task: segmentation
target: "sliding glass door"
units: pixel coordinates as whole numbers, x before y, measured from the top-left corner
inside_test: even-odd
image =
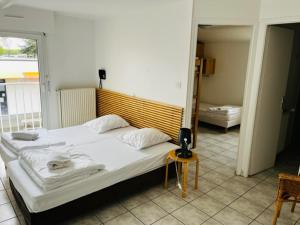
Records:
[[[46,116],[48,101],[46,87],[46,82],[44,70],[42,40],[42,36],[36,35],[9,33],[0,33],[0,132],[7,132],[25,130],[39,128],[47,126],[47,114]]]

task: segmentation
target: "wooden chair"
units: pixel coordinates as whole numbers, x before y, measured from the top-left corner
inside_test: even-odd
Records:
[[[293,202],[291,212],[294,212],[296,204],[300,202],[300,176],[281,173],[280,175],[279,173],[279,182],[276,200],[275,205],[275,211],[272,225],[276,225],[277,219],[279,217],[283,202]]]

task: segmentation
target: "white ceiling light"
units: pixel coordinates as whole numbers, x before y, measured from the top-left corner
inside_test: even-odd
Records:
[[[13,0],[0,0],[0,9],[4,9],[9,7],[13,4]]]

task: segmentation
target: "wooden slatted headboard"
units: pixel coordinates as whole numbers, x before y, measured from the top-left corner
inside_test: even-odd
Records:
[[[148,100],[127,95],[103,89],[97,89],[97,117],[109,114],[115,114],[119,115],[125,119],[133,126],[138,128],[153,127],[158,129],[167,134],[172,138],[174,143],[178,143],[178,138],[179,130],[182,124],[183,108],[166,104]]]

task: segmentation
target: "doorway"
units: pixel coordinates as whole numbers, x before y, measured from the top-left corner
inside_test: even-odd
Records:
[[[45,80],[43,68],[41,37],[40,35],[17,34],[11,33],[0,33],[0,117],[0,132],[10,132],[45,127],[47,123],[45,117],[47,102],[47,98],[45,88]]]
[[[300,38],[300,23],[294,23],[288,24],[269,25],[267,31],[261,76],[255,123],[249,174],[252,175],[275,166],[282,172],[286,172],[297,173],[299,165],[299,149],[300,145],[298,139],[297,134],[299,134],[299,109],[300,71]]]
[[[244,89],[248,62],[249,48],[252,35],[252,26],[220,26],[200,25],[198,28],[198,34],[195,65],[195,74],[192,117],[192,127],[194,135],[194,145],[203,159],[202,164],[204,171],[211,170],[215,170],[225,176],[234,175],[237,162],[239,139],[239,129],[241,122],[243,107],[243,103]],[[215,178],[208,173],[207,180]]]

